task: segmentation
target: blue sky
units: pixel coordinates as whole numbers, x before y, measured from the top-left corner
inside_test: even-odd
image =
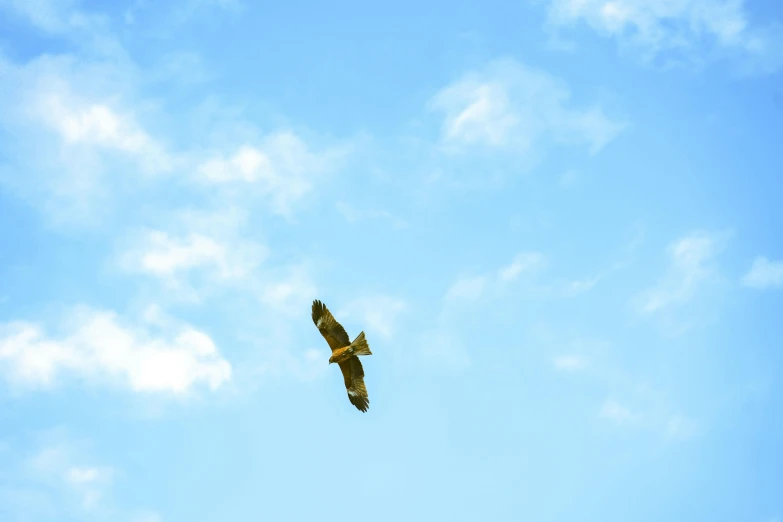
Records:
[[[123,1],[0,0],[0,519],[7,521],[223,522],[294,520],[639,521],[682,520],[774,522],[783,520],[783,414],[781,410],[783,263],[781,184],[783,117],[783,7],[773,0],[556,0],[370,5],[365,2],[268,4],[237,0]],[[308,314],[313,298],[324,300],[352,337],[364,329],[374,354],[363,359],[371,405],[366,415],[350,406],[340,374]]]

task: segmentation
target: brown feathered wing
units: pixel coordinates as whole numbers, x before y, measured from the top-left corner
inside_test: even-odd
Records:
[[[351,403],[361,411],[366,412],[369,407],[368,393],[364,381],[364,373],[362,365],[358,357],[354,356],[338,364],[342,372],[346,389]],[[332,351],[348,346],[350,341],[347,333],[341,324],[337,322],[326,306],[318,300],[314,300],[312,308],[312,319],[321,334],[326,340]]]

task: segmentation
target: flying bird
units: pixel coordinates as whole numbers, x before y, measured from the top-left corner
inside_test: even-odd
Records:
[[[332,351],[328,364],[337,363],[341,369],[350,402],[358,409],[363,412],[367,411],[369,407],[368,393],[364,381],[364,371],[358,356],[373,355],[362,331],[352,343],[344,328],[333,316],[326,306],[318,300],[314,300],[312,307],[312,319],[321,334],[325,339]]]

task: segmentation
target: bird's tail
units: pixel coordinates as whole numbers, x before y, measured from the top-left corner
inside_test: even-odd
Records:
[[[362,331],[351,344],[350,347],[352,355],[361,356],[372,355],[369,345],[366,340],[364,332]]]

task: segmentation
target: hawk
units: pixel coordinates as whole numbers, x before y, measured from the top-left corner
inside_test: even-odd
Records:
[[[333,316],[324,304],[318,300],[314,300],[312,307],[312,319],[321,334],[325,339],[332,351],[328,364],[337,363],[341,369],[350,402],[358,409],[363,412],[367,411],[369,407],[368,393],[364,381],[364,371],[358,356],[373,355],[362,331],[352,343],[344,328]]]

